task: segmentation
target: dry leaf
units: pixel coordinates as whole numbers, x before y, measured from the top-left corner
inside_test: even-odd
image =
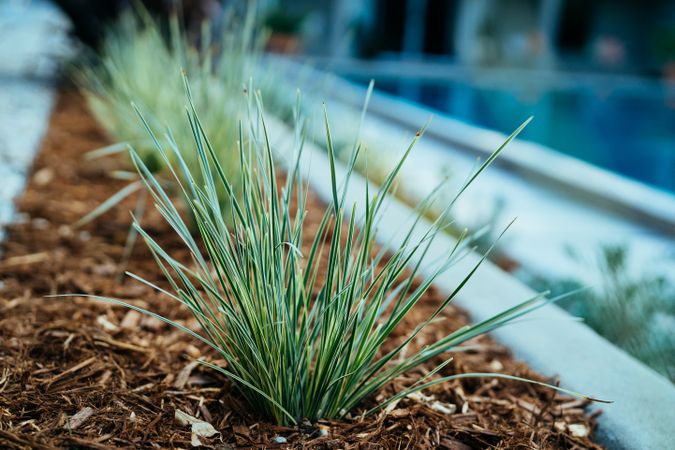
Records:
[[[197,421],[199,421],[200,420],[182,411],[177,409],[175,412],[175,420],[179,425],[186,426],[191,424]]]
[[[199,419],[184,412],[176,409],[175,414],[175,419],[177,423],[184,426],[191,425],[191,445],[196,447],[202,445],[202,444],[198,437],[212,437],[219,432],[209,423]]]

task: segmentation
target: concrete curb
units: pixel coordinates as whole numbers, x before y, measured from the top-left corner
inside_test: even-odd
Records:
[[[671,235],[675,235],[675,195],[666,192],[558,152],[542,145],[522,140],[514,140],[509,147],[509,151],[502,154],[496,163],[514,173],[521,174],[532,180],[581,198],[586,202],[621,215],[631,220]],[[370,117],[380,117],[413,132],[433,115],[433,121],[425,133],[427,137],[484,159],[503,143],[507,136],[498,132],[459,121],[396,97],[380,92],[374,92],[368,110]],[[271,57],[270,61],[285,72],[290,70],[305,74],[302,82],[315,86],[330,85],[330,99],[354,107],[358,110],[362,109],[366,89],[343,79],[280,57]]]
[[[592,406],[604,410],[599,419],[598,439],[609,448],[624,449],[665,449],[673,445],[670,436],[675,418],[675,386],[654,371],[640,363],[598,335],[585,325],[575,321],[566,313],[554,305],[548,305],[530,316],[530,320],[494,332],[495,337],[536,370],[550,375],[561,374],[562,386],[600,398],[614,400],[613,404]],[[458,297],[457,303],[471,313],[474,320],[486,319],[536,294],[536,293],[486,260]],[[301,171],[316,193],[326,202],[331,202],[332,194],[328,177],[329,163],[326,153],[314,145],[306,144]],[[380,245],[395,249],[402,241],[402,224],[410,223],[412,210],[394,199],[389,199],[377,238]],[[470,254],[437,279],[436,285],[441,291],[449,293],[478,261],[480,255]],[[363,214],[366,180],[358,174],[353,174],[347,197],[347,204],[357,203],[357,214]],[[267,125],[272,139],[279,147],[281,154],[290,146],[292,135],[281,122],[268,118]],[[431,259],[441,257],[456,241],[449,236],[441,234],[427,256]],[[344,177],[345,166],[337,164],[338,179]],[[424,221],[416,228],[420,232],[430,224]],[[372,185],[370,192],[376,192]]]
[[[671,235],[675,234],[675,196],[668,193],[550,149],[540,144],[516,139],[510,145],[510,151],[503,154],[498,163],[509,170],[591,202],[603,208]],[[470,152],[485,159],[504,142],[506,136],[498,132],[467,124],[446,116],[436,115],[426,133],[428,137]],[[431,111],[382,93],[378,93],[373,96],[368,112],[409,128],[414,124],[424,123],[431,115]],[[352,86],[353,92],[346,96],[346,88],[341,87],[341,99],[357,107],[363,103],[365,91],[360,92],[358,87]]]

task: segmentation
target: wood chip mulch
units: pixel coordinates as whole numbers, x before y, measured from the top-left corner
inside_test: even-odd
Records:
[[[124,298],[194,328],[195,324],[185,309],[131,279],[118,280],[118,270],[135,200],[130,199],[87,227],[76,229],[69,226],[126,184],[110,178],[112,170],[129,167],[123,158],[83,159],[83,153],[108,143],[78,95],[67,91],[59,99],[25,194],[18,201],[21,218],[9,227],[0,268],[0,448],[19,449],[76,448],[189,448],[200,443],[207,448],[324,448],[328,449],[379,448],[437,448],[458,449],[481,448],[602,448],[592,440],[596,417],[586,412],[587,402],[556,394],[543,387],[497,379],[465,379],[434,387],[415,397],[402,400],[389,413],[363,418],[359,408],[348,420],[305,423],[297,427],[276,427],[253,416],[231,383],[222,376],[193,362],[196,357],[216,357],[204,345],[159,321],[124,309],[81,299],[44,297],[49,294],[86,293]],[[473,341],[474,350],[458,353],[442,373],[475,372],[499,372],[548,381],[556,381],[535,373],[488,336]],[[156,213],[149,208],[143,223],[165,248],[178,257],[186,256],[180,243]],[[451,306],[443,319],[414,343],[420,345],[468,322],[466,314]],[[161,274],[143,245],[136,246],[128,269],[161,284]],[[400,339],[441,299],[433,289],[395,334]],[[190,425],[176,419],[177,411],[210,423],[219,433],[209,438],[192,435]],[[417,379],[440,361],[434,361],[392,384],[380,395],[387,395]],[[322,205],[312,197],[308,222],[318,222]]]

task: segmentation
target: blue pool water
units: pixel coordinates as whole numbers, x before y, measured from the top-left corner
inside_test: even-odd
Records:
[[[520,137],[548,146],[553,149],[665,190],[675,192],[675,89],[655,81],[602,83],[603,79],[585,84],[570,77],[556,87],[533,80],[519,79],[506,82],[465,82],[456,80],[440,83],[416,82],[396,80],[376,81],[376,88],[426,105],[461,120],[508,134],[530,116],[534,116],[534,120]]]

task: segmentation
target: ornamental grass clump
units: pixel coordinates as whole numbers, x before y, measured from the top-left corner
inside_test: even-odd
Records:
[[[161,141],[145,122],[158,156],[174,176],[183,193],[185,207],[193,217],[198,231],[194,237],[178,207],[137,150],[130,155],[161,214],[183,241],[192,261],[178,261],[136,221],[134,225],[154,256],[171,288],[164,289],[134,274],[128,275],[158,290],[190,310],[202,328],[199,332],[118,299],[95,297],[151,315],[178,328],[211,347],[225,363],[216,365],[203,359],[202,363],[230,378],[257,414],[278,424],[293,424],[303,419],[340,418],[395,378],[442,354],[443,362],[414,384],[366,412],[371,413],[408,394],[454,378],[489,376],[520,379],[500,374],[462,374],[439,376],[452,351],[467,340],[503,325],[547,303],[546,298],[534,297],[485,321],[452,332],[414,352],[409,345],[422,330],[439,317],[479,266],[479,262],[430,316],[408,332],[407,337],[385,351],[382,347],[438,276],[466,251],[460,240],[443,261],[429,261],[425,256],[440,228],[439,221],[428,226],[420,237],[413,230],[422,224],[422,205],[402,245],[389,254],[374,245],[388,190],[418,138],[419,133],[376,192],[367,192],[364,197],[365,214],[357,214],[356,204],[347,204],[346,194],[359,150],[356,146],[345,175],[339,179],[329,126],[325,121],[332,200],[310,236],[305,229],[307,190],[301,181],[304,140],[300,119],[296,121],[294,150],[282,178],[275,160],[276,145],[269,137],[259,97],[249,101],[251,116],[239,124],[237,147],[238,179],[231,179],[223,167],[193,105],[187,110],[194,141],[190,149],[180,149],[169,134]],[[219,188],[231,193],[236,182],[241,186],[242,196],[230,195],[226,214],[217,195]],[[421,266],[433,265],[434,273],[415,284]],[[199,166],[196,173],[185,161],[185,153],[193,151]],[[497,155],[501,148],[471,177],[464,189]]]

